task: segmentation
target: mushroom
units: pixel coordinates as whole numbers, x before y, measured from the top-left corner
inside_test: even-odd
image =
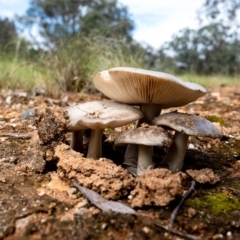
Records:
[[[94,78],[94,83],[97,89],[103,93],[108,97],[118,102],[130,104],[140,105],[140,108],[144,114],[144,117],[139,121],[138,126],[145,122],[151,125],[151,121],[160,114],[162,109],[181,106],[185,105],[206,94],[206,89],[196,83],[190,82],[185,82],[167,73],[127,67],[117,67],[97,73]],[[137,147],[133,145],[128,145],[124,159],[124,165],[130,164],[128,165],[136,164],[137,160]]]
[[[143,117],[143,113],[138,109],[132,106],[124,104],[111,101],[95,101],[93,102],[88,102],[69,107],[67,111],[69,118],[68,131],[73,132],[71,145],[73,148],[73,150],[78,150],[82,143],[82,131],[85,129],[91,129],[91,134],[87,156],[89,158],[99,159],[102,155],[102,136],[104,128],[108,127],[111,128],[119,127],[124,125],[129,124]]]
[[[116,139],[114,145],[117,146],[125,144],[133,144],[137,146],[138,152],[137,169],[135,166],[129,166],[132,167],[130,171],[133,175],[137,176],[141,175],[147,171],[148,169],[153,168],[152,153],[152,146],[164,146],[168,144],[170,144],[170,140],[169,136],[165,133],[163,129],[155,126],[151,126],[147,128],[145,128],[141,127],[125,131],[120,134],[119,135]]]
[[[163,127],[167,127],[176,130],[171,144],[168,152],[162,161],[168,165],[170,170],[174,172],[176,171],[180,171],[182,168],[189,136],[189,135],[203,137],[219,138],[223,137],[221,131],[213,124],[209,121],[199,116],[194,115],[190,114],[175,112],[171,112],[169,113],[163,114],[153,120],[152,123],[159,126]]]

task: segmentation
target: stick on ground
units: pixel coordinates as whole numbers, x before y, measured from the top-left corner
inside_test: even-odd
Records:
[[[195,189],[196,183],[196,182],[194,179],[191,184],[191,186],[187,192],[185,193],[177,207],[174,209],[171,215],[170,220],[168,227],[170,229],[174,228],[173,227],[174,222],[176,218],[178,212],[180,208],[185,201]]]
[[[173,229],[173,225],[176,218],[178,212],[180,208],[184,202],[190,195],[195,189],[196,183],[196,182],[197,181],[193,180],[189,189],[184,195],[181,200],[177,207],[174,209],[171,215],[169,224],[166,226],[159,224],[154,224],[157,226],[171,233],[185,238],[185,239],[194,240],[201,240],[201,238],[193,236],[189,234],[174,230]]]

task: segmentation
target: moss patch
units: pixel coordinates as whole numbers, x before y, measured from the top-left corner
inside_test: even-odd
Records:
[[[217,122],[221,124],[221,125],[225,124],[225,120],[222,118],[218,116],[212,115],[209,115],[205,116],[206,119],[212,122]]]
[[[198,198],[188,199],[185,203],[185,205],[193,207],[197,209],[197,210],[201,210],[205,209],[206,210],[210,213],[214,215],[217,215],[221,213],[224,214],[229,215],[232,210],[240,210],[240,202],[236,197],[228,195],[224,193],[217,193],[211,192],[200,198]]]
[[[221,142],[218,147],[218,150],[221,150],[219,151],[225,154],[227,153],[231,155],[236,155],[240,156],[240,140],[236,140],[232,141],[227,144],[225,142]]]

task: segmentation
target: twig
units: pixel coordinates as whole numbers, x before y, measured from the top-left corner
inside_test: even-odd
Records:
[[[155,223],[156,226],[161,228],[171,233],[179,236],[189,240],[202,240],[202,238],[193,236],[189,234],[185,233],[175,230],[171,229],[167,226],[166,226],[159,224]]]
[[[13,138],[18,139],[30,139],[32,136],[30,134],[24,133],[1,133],[0,136],[1,137]]]
[[[169,224],[166,226],[160,224],[156,224],[155,222],[155,225],[173,234],[177,235],[186,239],[193,240],[201,240],[201,238],[193,236],[189,234],[185,233],[175,230],[173,230],[173,225],[178,212],[180,208],[184,202],[193,191],[195,190],[196,182],[197,181],[193,180],[189,189],[182,198],[180,202],[176,208],[174,210],[171,215]]]
[[[168,225],[168,229],[172,230],[175,219],[180,208],[184,202],[193,191],[195,190],[196,182],[194,179],[191,184],[191,187],[189,189],[182,198],[179,204],[178,205],[173,211],[171,215],[169,224]]]
[[[234,188],[228,187],[226,189],[238,194],[240,193],[240,190]]]

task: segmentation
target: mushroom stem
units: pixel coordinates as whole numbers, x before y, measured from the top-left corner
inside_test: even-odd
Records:
[[[138,149],[138,145],[134,144],[128,144],[127,148],[125,152],[123,165],[129,172],[135,176],[137,176],[137,159]]]
[[[74,151],[81,152],[83,151],[83,130],[79,130],[79,131],[72,132],[72,134],[70,146]]]
[[[139,176],[143,174],[149,169],[153,167],[152,154],[152,146],[140,145],[138,145],[138,159],[137,172],[137,176]]]
[[[128,144],[127,148],[125,152],[124,159],[124,163],[122,164],[125,164],[127,166],[132,166],[137,167],[137,160],[138,146],[135,144]]]
[[[163,161],[164,162],[168,165],[169,169],[173,172],[180,171],[182,168],[185,155],[188,141],[189,135],[176,131],[174,137],[170,146],[168,152],[164,158]]]
[[[102,155],[102,139],[103,129],[92,129],[91,131],[91,135],[88,149],[87,158],[99,159]]]
[[[139,120],[138,125],[139,126],[143,123],[145,122],[151,125],[152,124],[152,120],[160,114],[162,109],[161,105],[157,104],[141,104],[140,107],[141,111],[143,112],[144,116],[143,118]]]
[[[160,114],[162,109],[161,105],[157,104],[141,104],[140,107],[144,115],[144,117],[138,121],[137,127],[139,127],[143,122],[147,123],[151,125],[152,120]],[[123,163],[126,167],[127,169],[127,166],[136,167],[137,169],[138,161],[138,152],[137,145],[129,144],[127,147],[124,157],[124,161]],[[152,147],[150,147],[151,149],[152,152]]]

